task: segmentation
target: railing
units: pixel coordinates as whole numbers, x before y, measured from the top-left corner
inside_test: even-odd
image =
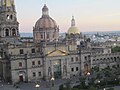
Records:
[[[20,54],[22,55],[11,55],[11,59],[25,59],[26,58],[25,54]],[[34,58],[41,57],[41,54],[40,53],[36,53],[34,54],[27,54],[27,58]]]

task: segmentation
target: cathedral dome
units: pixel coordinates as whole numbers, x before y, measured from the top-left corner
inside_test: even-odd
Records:
[[[75,20],[73,16],[71,22],[71,26],[68,30],[68,34],[70,35],[71,34],[80,34],[80,33],[79,29],[75,26]]]
[[[42,17],[36,22],[35,27],[36,28],[45,28],[50,29],[58,27],[57,26],[56,22],[54,21],[56,20],[54,20],[49,16],[48,11],[49,11],[46,5],[44,5],[44,7],[42,9]]]
[[[57,27],[56,22],[50,17],[44,17],[40,18],[37,22],[36,21],[35,28],[53,28]]]
[[[74,26],[70,27],[68,30],[68,34],[80,34],[80,32],[78,28]]]

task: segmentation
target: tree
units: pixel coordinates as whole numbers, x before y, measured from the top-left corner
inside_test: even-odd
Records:
[[[92,86],[88,89],[91,90],[98,90],[93,86]]]
[[[59,90],[63,90],[64,89],[63,84],[59,86]]]

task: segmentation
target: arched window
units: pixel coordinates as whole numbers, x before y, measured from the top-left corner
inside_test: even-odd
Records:
[[[41,39],[43,39],[43,34],[41,34]]]
[[[10,19],[13,19],[13,15],[10,15]]]
[[[10,15],[7,15],[7,19],[9,20],[10,19]]]
[[[50,37],[48,33],[47,35],[47,39],[51,38]]]
[[[16,30],[14,29],[12,29],[12,36],[16,36]]]
[[[114,61],[116,61],[116,57],[114,57]]]
[[[9,30],[7,28],[5,31],[5,35],[8,36],[9,36]]]

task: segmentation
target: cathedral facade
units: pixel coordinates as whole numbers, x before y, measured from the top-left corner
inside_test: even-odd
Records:
[[[41,18],[37,21],[33,29],[33,42],[26,41],[22,42],[19,33],[19,24],[17,20],[14,2],[14,0],[1,0],[1,7],[0,14],[1,24],[0,28],[1,36],[0,41],[1,39],[1,46],[5,47],[1,50],[1,77],[5,79],[6,80],[11,80],[13,83],[21,81],[32,81],[42,79],[48,80],[52,77],[59,78],[69,78],[72,76],[79,75],[80,73],[80,58],[77,52],[77,47],[75,42],[72,42],[69,46],[69,44],[66,40],[60,41],[59,38],[59,28],[56,23],[56,21],[52,19],[49,15],[49,10],[45,4],[43,8],[42,9],[42,14]]]
[[[69,78],[86,74],[86,73],[90,72],[90,68],[91,68],[98,64],[99,63],[95,63],[95,61],[94,57],[93,52],[95,52],[95,55],[104,54],[102,58],[106,57],[105,54],[108,53],[110,54],[108,55],[112,55],[110,49],[111,48],[103,48],[101,49],[97,48],[93,48],[91,43],[90,42],[85,36],[80,33],[78,28],[75,25],[75,21],[74,17],[72,17],[71,24],[71,26],[66,34],[66,36],[63,40],[59,39],[59,27],[56,22],[56,21],[51,18],[49,14],[49,10],[47,6],[45,5],[43,6],[42,11],[42,15],[37,21],[33,29],[33,36],[32,41],[26,40],[27,41],[22,41],[20,37],[19,30],[19,24],[17,20],[15,7],[14,0],[0,0],[0,77],[1,77],[6,81],[10,81],[13,83],[26,81],[26,82],[30,81],[34,81],[43,79],[46,80],[50,80],[52,76],[53,77],[57,79],[58,78]],[[119,55],[115,57],[119,58]],[[98,53],[96,52],[99,51]],[[102,53],[99,52],[101,51]]]

